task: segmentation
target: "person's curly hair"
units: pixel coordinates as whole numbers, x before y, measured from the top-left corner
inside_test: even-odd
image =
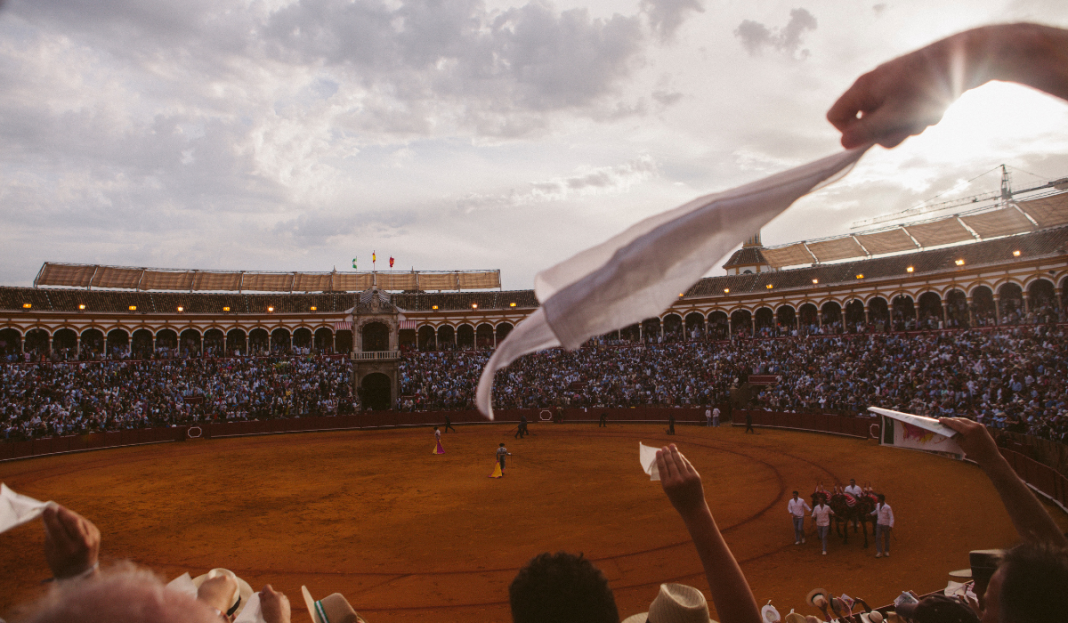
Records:
[[[534,557],[516,576],[509,587],[509,594],[513,623],[618,623],[619,617],[613,593],[603,573],[581,555],[575,555],[564,552],[552,554],[546,552]]]

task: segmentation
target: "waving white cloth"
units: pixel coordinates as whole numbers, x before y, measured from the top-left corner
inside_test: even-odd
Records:
[[[30,497],[16,493],[4,484],[0,483],[0,533],[4,532],[34,519],[41,515],[43,511],[51,502],[42,502]]]
[[[492,386],[495,372],[525,354],[561,345],[573,351],[588,339],[639,322],[664,310],[742,240],[749,237],[802,196],[841,177],[863,154],[867,146],[825,158],[725,192],[703,196],[679,207],[644,220],[616,236],[536,275],[535,293],[543,305],[523,321],[499,345],[483,371],[475,400],[480,411],[492,420]]]

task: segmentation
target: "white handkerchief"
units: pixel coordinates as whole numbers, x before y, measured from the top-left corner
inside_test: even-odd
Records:
[[[262,614],[262,610],[260,600],[259,593],[257,592],[252,594],[247,603],[244,607],[241,612],[233,623],[266,623]]]
[[[650,481],[659,481],[660,477],[656,460],[656,454],[659,448],[647,446],[639,442],[639,459],[645,473],[650,474]]]
[[[706,195],[681,206],[646,219],[605,242],[580,253],[536,275],[535,293],[543,305],[519,324],[497,348],[485,368],[479,382],[476,403],[480,411],[492,420],[492,388],[495,372],[525,354],[560,345],[573,351],[592,336],[602,335],[659,314],[708,271],[732,248],[752,235],[804,195],[841,177],[863,154],[868,146],[828,157],[725,192]]]
[[[0,533],[4,532],[39,517],[45,508],[54,502],[42,502],[27,496],[16,493],[4,484],[0,482]]]
[[[190,574],[187,572],[179,576],[166,585],[166,588],[189,595],[196,599],[197,593],[197,588],[192,581]]]
[[[884,426],[893,426],[893,443],[888,443],[885,434],[882,441],[883,445],[891,445],[906,448],[944,452],[964,456],[964,451],[952,437],[956,436],[957,432],[939,423],[935,418],[899,412],[879,407],[869,407],[868,410],[898,422],[895,426],[884,421]]]

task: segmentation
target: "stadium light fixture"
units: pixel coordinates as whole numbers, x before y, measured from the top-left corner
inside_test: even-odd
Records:
[[[224,308],[223,306],[223,311],[226,312],[230,312],[230,308],[231,309],[229,306],[225,306]]]
[[[25,309],[29,309],[32,308],[32,304],[30,303],[24,303],[22,307]]]
[[[472,309],[476,309],[478,308],[478,304],[476,303],[472,303],[471,306]]]
[[[909,266],[906,268],[906,272],[908,273],[912,273],[914,272],[914,268],[913,266]]]
[[[861,273],[856,275],[856,279],[863,279],[864,277],[865,276]]]
[[[1013,256],[1015,257],[1019,257],[1021,255],[1021,251],[1019,250],[1014,250],[1013,252]]]
[[[965,264],[965,260],[962,258],[960,259],[955,260],[955,264],[958,266],[962,266]]]
[[[184,312],[184,307],[182,306],[178,306],[177,309],[178,313],[180,313]]]
[[[729,294],[730,290],[729,288],[725,288],[724,291],[725,294]]]
[[[511,302],[510,305],[510,307],[516,307],[517,304],[515,302]]]
[[[433,305],[432,308],[432,310],[437,310],[439,309],[438,305]]]
[[[83,311],[86,309],[86,305],[84,304],[79,304],[79,307],[78,305],[79,310]]]
[[[137,310],[137,306],[135,305],[130,305],[128,308],[129,311],[135,311]]]
[[[814,278],[813,280],[812,278],[812,283],[814,284],[818,284],[819,282],[818,278]]]
[[[317,306],[311,306],[310,309],[310,311],[317,311]]]
[[[269,306],[267,309],[268,313],[273,313],[274,309],[274,307],[273,306]]]
[[[773,285],[771,284],[766,284],[766,288],[770,290],[771,289],[773,288]]]

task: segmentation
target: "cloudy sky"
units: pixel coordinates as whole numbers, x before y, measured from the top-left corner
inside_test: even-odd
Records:
[[[792,0],[514,0],[7,0],[0,13],[0,285],[29,285],[43,261],[179,268],[255,270],[350,270],[353,255],[366,270],[373,250],[406,270],[501,269],[505,289],[532,288],[534,273],[610,236],[643,217],[838,150],[838,135],[824,119],[825,110],[858,75],[895,56],[967,27],[998,21],[1030,20],[1068,27],[1068,4],[1062,0]],[[1017,186],[1068,174],[1068,104],[1020,87],[995,83],[969,93],[950,109],[941,125],[891,151],[874,149],[844,182],[803,200],[764,230],[769,245],[848,232],[853,221],[914,206],[932,197],[949,198],[997,189],[999,163],[1012,165]]]

